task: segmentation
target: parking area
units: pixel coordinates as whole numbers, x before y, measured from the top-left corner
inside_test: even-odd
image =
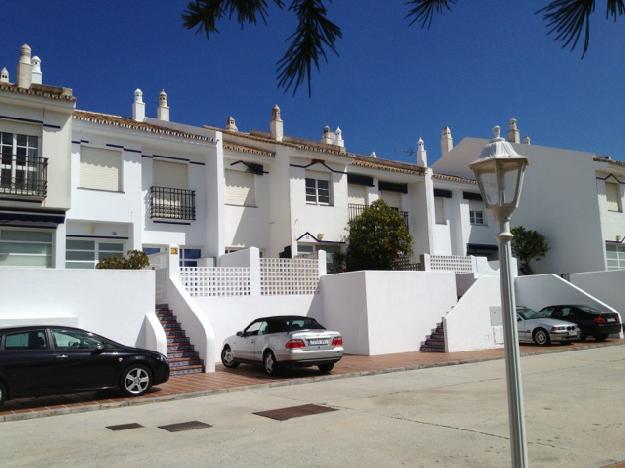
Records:
[[[489,350],[484,351],[453,353],[437,353],[415,352],[370,356],[345,355],[330,375],[321,375],[316,368],[290,370],[286,370],[276,377],[267,377],[261,368],[243,365],[233,370],[218,366],[215,373],[173,377],[166,383],[154,388],[142,397],[128,398],[114,391],[59,395],[35,398],[27,398],[8,401],[0,410],[0,421],[9,421],[141,404],[157,401],[164,401],[238,390],[258,386],[284,386],[356,376],[482,361],[503,358],[503,350]],[[601,343],[590,341],[583,343],[578,343],[540,347],[532,345],[521,345],[521,354],[526,355],[588,349],[600,347],[625,345],[625,340],[612,339]]]

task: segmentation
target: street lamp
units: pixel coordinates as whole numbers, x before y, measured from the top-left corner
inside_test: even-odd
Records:
[[[528,462],[520,365],[520,356],[517,331],[515,297],[510,265],[512,256],[511,247],[510,219],[513,212],[518,206],[525,170],[528,164],[528,159],[517,154],[512,145],[500,137],[500,126],[493,128],[494,137],[483,149],[479,159],[469,165],[475,175],[486,207],[491,210],[499,225],[499,232],[497,236],[499,243],[501,297],[505,357],[512,466],[516,468],[527,468]]]

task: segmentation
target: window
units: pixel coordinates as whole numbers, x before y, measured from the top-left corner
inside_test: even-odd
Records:
[[[39,172],[38,159],[39,138],[36,136],[19,134],[4,132],[0,132],[0,187],[5,189],[16,188],[23,190],[35,189],[35,184],[40,176]]]
[[[240,206],[255,207],[255,175],[247,172],[231,170],[225,170],[225,181],[226,185],[225,190],[225,203],[227,204]]]
[[[483,202],[476,200],[469,200],[469,216],[471,225],[486,225],[486,221]]]
[[[51,267],[52,249],[52,232],[46,231],[32,231],[0,230],[0,267],[40,267],[47,268]]]
[[[4,346],[4,350],[45,350],[48,348],[45,330],[33,330],[24,332],[5,335]]]
[[[612,182],[605,182],[606,192],[606,199],[607,207],[608,211],[618,212],[622,212],[621,196],[619,184]]]
[[[388,206],[398,209],[401,207],[401,193],[393,191],[382,190],[379,192],[381,200],[382,198]]]
[[[310,204],[327,205],[331,205],[330,178],[322,174],[308,174],[305,179],[306,195],[306,202]]]
[[[122,189],[122,155],[120,151],[82,146],[80,157],[80,187],[99,190],[120,192]]]
[[[99,261],[111,257],[124,257],[124,241],[104,240],[78,239],[66,239],[66,269],[94,269]]]
[[[97,349],[98,345],[104,345],[104,343],[92,334],[74,330],[52,329],[52,336],[55,348],[59,350],[93,350]]]
[[[201,249],[189,248],[180,248],[179,265],[182,267],[197,267],[198,263],[197,261],[201,256]]]
[[[367,187],[362,185],[348,184],[348,203],[358,205],[366,205]]]
[[[446,221],[445,208],[445,199],[442,197],[434,197],[435,205],[435,220],[436,224],[446,224],[447,220]]]
[[[614,270],[625,269],[625,244],[610,243],[606,243],[607,270]]]
[[[176,163],[159,160],[155,160],[153,163],[153,185],[161,187],[184,189],[188,189],[188,168],[186,163]]]
[[[246,336],[253,336],[258,335],[260,327],[265,322],[261,321],[256,321],[258,322],[254,322],[251,324],[244,330],[243,335]]]

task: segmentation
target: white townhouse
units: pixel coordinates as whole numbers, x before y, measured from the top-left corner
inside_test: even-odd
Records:
[[[625,269],[625,215],[622,208],[625,203],[625,162],[587,152],[534,145],[527,136],[522,144],[516,118],[509,121],[508,140],[517,152],[529,158],[529,162],[519,206],[512,219],[514,225],[521,225],[538,231],[544,235],[549,245],[547,257],[533,264],[536,273],[570,273],[619,269]],[[464,138],[456,147],[447,152],[443,152],[441,157],[433,166],[434,170],[465,177],[472,177],[468,164],[476,159],[487,140],[480,138]],[[467,200],[471,230],[472,242],[481,243],[482,239],[493,238],[494,228],[482,228],[473,211],[477,207]],[[489,226],[493,224],[486,214],[482,221]]]

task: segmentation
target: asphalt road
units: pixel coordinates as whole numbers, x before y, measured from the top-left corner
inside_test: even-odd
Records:
[[[500,360],[479,363],[238,392],[116,409],[14,422],[0,423],[0,466],[79,466],[324,467],[496,467],[509,466],[509,452],[504,363]],[[531,467],[597,467],[625,460],[625,345],[599,349],[529,356],[522,359]],[[252,413],[308,403],[328,405],[338,410],[279,422]],[[211,428],[170,432],[157,427],[194,420],[210,424]],[[106,426],[137,423],[145,427],[112,432]]]

